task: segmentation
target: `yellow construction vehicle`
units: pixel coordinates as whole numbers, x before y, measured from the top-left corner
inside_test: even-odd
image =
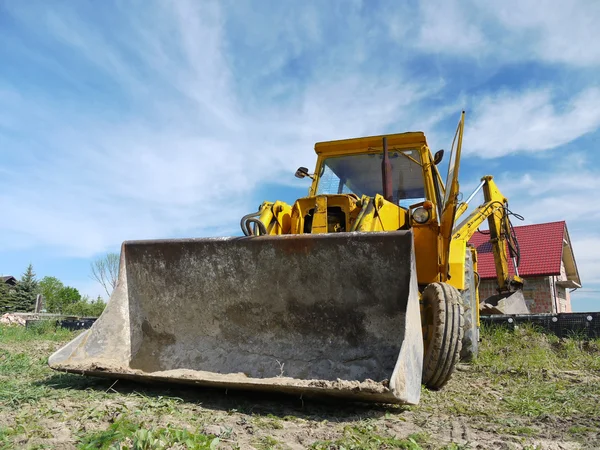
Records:
[[[91,328],[51,356],[48,364],[54,369],[89,375],[176,382],[220,387],[277,391],[309,396],[330,395],[365,401],[417,404],[422,384],[437,390],[446,384],[458,362],[476,356],[479,324],[479,304],[476,269],[477,252],[466,244],[478,227],[487,219],[498,274],[499,294],[481,303],[497,312],[520,312],[524,307],[519,276],[509,277],[507,247],[512,257],[518,258],[518,248],[510,222],[507,201],[489,175],[481,179],[485,202],[457,225],[475,194],[460,204],[458,178],[464,123],[463,112],[453,141],[445,185],[437,168],[444,155],[442,149],[433,156],[422,131],[317,143],[315,172],[301,166],[295,176],[312,178],[309,195],[290,204],[279,201],[262,203],[258,211],[241,218],[242,237],[123,242],[118,283],[103,314]]]

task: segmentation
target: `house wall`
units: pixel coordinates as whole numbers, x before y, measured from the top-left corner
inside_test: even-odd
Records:
[[[571,308],[570,295],[567,289],[560,286],[556,286],[555,282],[559,280],[559,277],[532,277],[525,279],[523,294],[527,305],[531,313],[535,314],[542,313],[557,313],[557,308],[555,298],[555,293],[558,300],[558,312],[571,312]],[[495,279],[492,280],[482,280],[479,287],[480,301],[488,297],[497,293],[497,283]]]
[[[570,293],[568,288],[557,286],[558,293],[558,297],[561,301],[565,311],[560,312],[572,312],[571,303]],[[561,281],[566,281],[568,280],[565,266],[564,261],[561,261],[561,273],[559,279]]]
[[[570,295],[569,291],[565,288],[557,285],[557,296],[559,301],[560,311],[558,312],[572,312],[571,306]]]

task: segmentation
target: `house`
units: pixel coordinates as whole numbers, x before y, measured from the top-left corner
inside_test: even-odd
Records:
[[[11,276],[0,276],[0,282],[7,285],[12,286],[16,286],[17,282],[17,280],[15,277]]]
[[[520,250],[519,274],[524,280],[523,293],[530,313],[551,313],[572,312],[570,294],[569,290],[582,287],[578,271],[565,221],[554,222],[514,227]],[[481,300],[497,293],[496,273],[492,248],[489,242],[489,235],[484,232],[477,232],[468,243],[477,248],[478,256],[477,264],[480,281],[479,291]],[[513,262],[509,259],[509,270],[511,275],[515,274]]]

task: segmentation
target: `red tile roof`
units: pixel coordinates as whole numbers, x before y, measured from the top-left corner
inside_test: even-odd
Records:
[[[519,269],[519,275],[523,277],[560,275],[565,225],[564,221],[514,227],[521,253]],[[492,247],[489,241],[489,235],[478,232],[468,242],[476,247],[478,255],[477,265],[481,279],[495,279],[496,275]],[[514,267],[509,257],[509,273],[514,276]]]

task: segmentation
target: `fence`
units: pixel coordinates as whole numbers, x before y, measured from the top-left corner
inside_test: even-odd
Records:
[[[14,318],[19,320],[14,322],[16,323],[24,324],[28,328],[32,328],[44,323],[52,322],[57,327],[65,328],[71,330],[89,329],[98,318],[92,317],[79,317],[59,314],[45,313],[13,313],[9,315]]]
[[[528,323],[539,327],[560,337],[568,337],[577,336],[589,338],[600,338],[600,312],[587,312],[585,313],[534,314],[524,315],[499,315],[481,316],[480,320],[482,325],[493,326],[504,326],[513,329],[520,324]]]

